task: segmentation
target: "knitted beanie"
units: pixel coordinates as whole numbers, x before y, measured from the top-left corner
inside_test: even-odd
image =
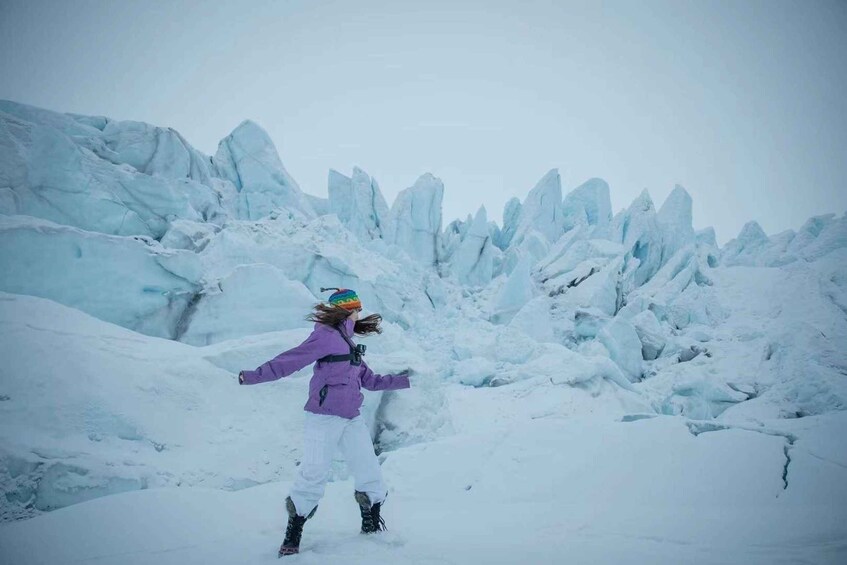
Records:
[[[348,289],[339,289],[329,297],[329,303],[332,305],[341,307],[348,310],[358,309],[362,308],[361,302],[355,291]]]

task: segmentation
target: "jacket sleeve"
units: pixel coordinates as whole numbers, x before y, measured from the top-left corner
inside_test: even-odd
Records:
[[[410,388],[410,382],[408,376],[396,375],[380,375],[376,374],[363,362],[360,368],[359,377],[363,387],[371,391],[392,390]]]
[[[325,339],[326,333],[317,327],[306,340],[299,345],[280,354],[260,366],[254,371],[243,371],[243,384],[255,384],[277,380],[287,376],[313,363],[325,355],[326,345]]]

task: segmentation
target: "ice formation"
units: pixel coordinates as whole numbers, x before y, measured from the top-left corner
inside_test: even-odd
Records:
[[[484,286],[492,280],[495,255],[495,249],[490,231],[485,208],[481,206],[473,220],[467,222],[468,226],[462,235],[462,239],[455,251],[450,254],[453,273],[462,284],[473,286]]]
[[[517,197],[513,197],[505,205],[503,216],[503,226],[495,243],[501,250],[507,248],[510,244],[515,232],[520,215],[522,206],[520,201]]]
[[[265,131],[252,121],[245,120],[232,133],[221,141],[216,154],[213,160],[222,177],[231,182],[238,192],[237,209],[238,217],[254,220],[266,216],[272,211],[281,207],[300,212],[308,218],[315,215],[309,201],[294,180],[285,170],[274,145]]]
[[[426,266],[432,266],[438,263],[442,223],[441,206],[444,188],[442,182],[437,178],[428,173],[421,176],[413,186],[404,190],[399,193],[390,210],[383,237],[388,243],[396,245],[404,251],[414,260]]]
[[[186,310],[200,290],[202,271],[198,257],[191,252],[165,249],[157,242],[143,236],[127,237],[111,236],[79,229],[25,216],[0,216],[0,290],[43,297],[79,309],[99,318],[148,335],[171,338],[178,337]]]
[[[1,102],[0,109],[0,182],[4,196],[0,201],[0,212],[38,217],[86,230],[122,236],[143,235],[159,239],[167,230],[171,220],[179,218],[195,221],[220,222],[225,216],[215,186],[208,186],[190,178],[174,178],[141,172],[121,159],[129,159],[138,164],[137,155],[122,147],[125,152],[122,156],[109,147],[109,138],[98,129],[49,117],[18,104]],[[144,131],[155,140],[158,136],[153,127]],[[148,167],[154,173],[161,171],[163,164]],[[187,150],[182,146],[180,152],[171,146],[174,151],[183,155]],[[20,116],[32,117],[32,122]],[[159,158],[166,161],[173,156]],[[50,125],[59,122],[61,127]]]
[[[383,224],[388,218],[388,208],[376,181],[359,168],[354,168],[352,179],[330,169],[328,182],[329,200],[328,212],[336,214],[349,231],[361,238],[367,238],[374,239],[382,237]]]
[[[563,230],[568,231],[577,227],[586,225],[594,227],[598,234],[603,233],[608,227],[612,219],[612,212],[609,187],[607,183],[601,179],[595,178],[587,181],[567,194],[563,203]]]
[[[519,244],[530,231],[537,231],[550,243],[557,241],[563,232],[564,219],[562,215],[562,193],[560,176],[557,169],[552,169],[543,177],[529,193],[527,197],[521,204],[514,235],[511,240],[511,244]]]

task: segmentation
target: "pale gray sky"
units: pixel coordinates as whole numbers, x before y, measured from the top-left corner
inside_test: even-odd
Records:
[[[762,1],[474,2],[431,0],[414,4],[397,0],[323,1],[0,0],[0,97],[60,111],[136,120],[177,129],[199,150],[213,155],[220,140],[245,118],[255,120],[271,134],[286,167],[305,191],[325,197],[328,168],[349,174],[355,164],[376,177],[389,203],[422,173],[431,172],[445,181],[444,222],[473,213],[482,203],[500,224],[504,204],[512,195],[522,198],[550,168],[560,168],[565,192],[594,175],[609,181],[614,211],[625,207],[646,187],[659,207],[676,182],[693,194],[695,227],[715,226],[721,243],[735,236],[746,221],[757,219],[768,233],[799,227],[808,216],[847,209],[847,1]]]

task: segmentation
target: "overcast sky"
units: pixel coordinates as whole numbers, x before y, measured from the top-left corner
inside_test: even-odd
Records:
[[[676,182],[686,187],[694,199],[694,227],[715,226],[721,244],[735,236],[746,221],[756,219],[769,234],[800,226],[809,216],[847,209],[847,1],[549,2],[373,1],[260,1],[0,0],[0,97],[55,110],[146,122],[179,130],[198,150],[214,155],[218,142],[244,119],[255,120],[271,134],[285,166],[306,192],[325,197],[328,168],[348,174],[358,165],[377,179],[389,203],[426,171],[445,181],[444,224],[486,205],[489,217],[501,223],[504,204],[512,195],[522,198],[550,168],[559,168],[565,192],[593,176],[610,183],[614,211],[624,208],[646,187],[659,207]]]

